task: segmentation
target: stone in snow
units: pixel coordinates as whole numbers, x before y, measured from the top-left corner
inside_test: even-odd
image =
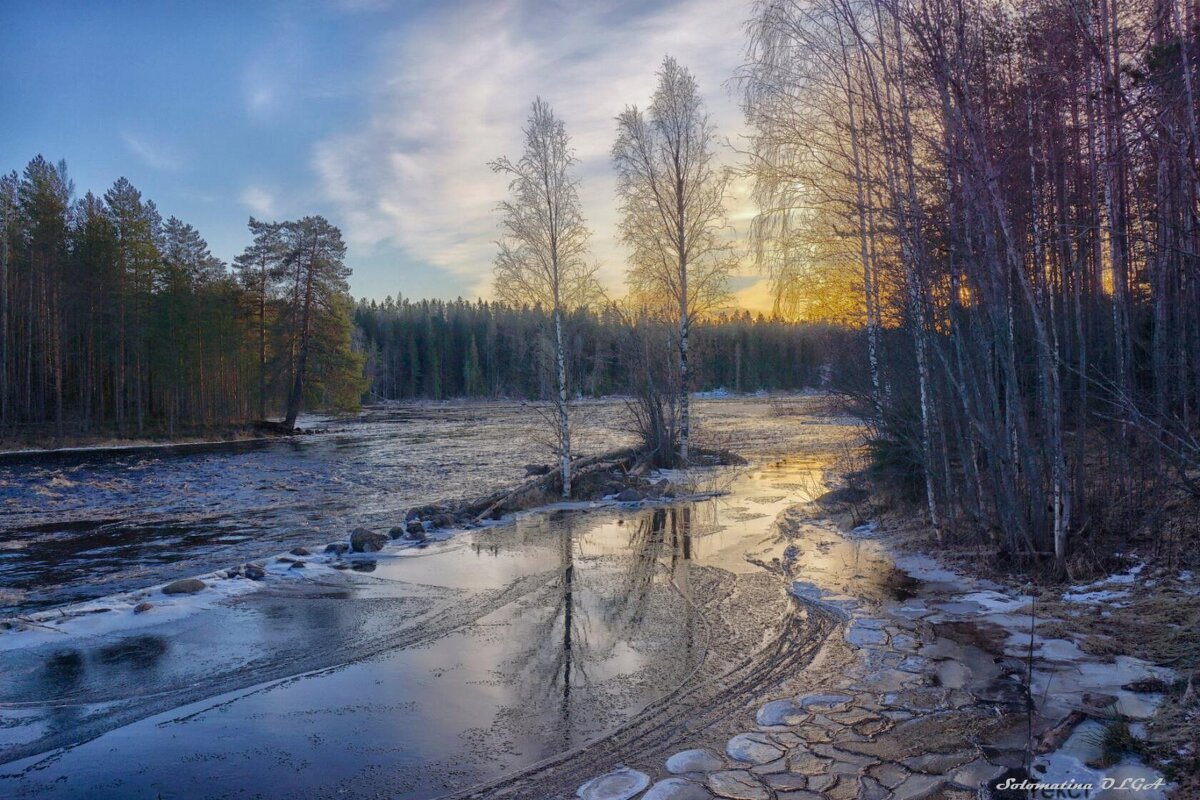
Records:
[[[764,726],[778,726],[798,724],[806,714],[791,700],[774,700],[764,704],[758,711],[756,717],[757,724]]]
[[[721,768],[725,764],[721,758],[707,749],[690,749],[675,754],[668,758],[665,763],[667,770],[673,774],[678,774],[692,772],[710,772]]]
[[[173,582],[165,586],[162,590],[163,594],[171,595],[180,594],[193,594],[203,590],[207,585],[201,580],[194,578],[188,578]]]
[[[134,614],[140,614],[150,610],[154,607],[152,604],[146,601],[138,603],[133,609]]]
[[[713,796],[709,791],[700,784],[681,778],[669,778],[656,782],[639,800],[711,800]]]
[[[750,773],[744,770],[729,770],[709,774],[707,778],[708,788],[717,796],[731,800],[768,800],[769,796],[766,788]]]
[[[386,545],[389,540],[388,536],[384,534],[374,532],[368,529],[359,527],[355,529],[351,535],[350,543],[352,552],[376,552],[382,549]]]
[[[887,638],[883,631],[862,626],[858,624],[854,624],[847,629],[844,635],[846,642],[854,646],[859,647],[867,645],[881,645],[885,643]]]
[[[611,772],[594,778],[579,787],[576,796],[582,800],[630,800],[649,786],[650,780],[646,774],[625,767],[621,767]]]
[[[755,764],[764,764],[783,757],[783,751],[764,735],[760,734],[747,733],[734,736],[728,742],[726,752],[729,757],[737,761]]]

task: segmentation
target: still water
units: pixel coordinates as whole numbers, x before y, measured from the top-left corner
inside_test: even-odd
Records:
[[[777,564],[786,544],[773,525],[776,514],[819,491],[822,464],[791,459],[726,479],[722,498],[658,508],[563,509],[534,513],[494,529],[463,532],[429,546],[355,557],[349,570],[314,569],[310,575],[265,582],[265,588],[164,624],[0,651],[0,795],[19,797],[432,797],[482,783],[584,744],[628,720],[649,703],[713,670],[713,659],[740,657],[795,608],[783,581],[764,581],[764,565]],[[747,642],[729,645],[744,630]]]

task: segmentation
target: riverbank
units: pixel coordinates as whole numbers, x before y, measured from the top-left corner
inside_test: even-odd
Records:
[[[1095,775],[1118,766],[1149,764],[1174,784],[1173,797],[1200,796],[1200,707],[1194,686],[1200,679],[1200,551],[1179,544],[1180,538],[1195,537],[1195,500],[1178,491],[1154,516],[1165,533],[1158,538],[1143,530],[1126,552],[1094,554],[1073,562],[1080,579],[1047,583],[1007,570],[995,551],[946,536],[940,542],[917,508],[896,499],[887,489],[864,482],[855,457],[848,457],[834,473],[837,490],[824,498],[825,511],[847,535],[878,540],[899,564],[916,570],[932,569],[961,587],[997,593],[1008,600],[1011,609],[1001,616],[982,615],[987,638],[998,643],[997,652],[1027,660],[1034,690],[1033,751],[1045,754],[1060,748],[1074,752],[1078,771]]]
[[[262,440],[267,440],[296,433],[286,431],[277,423],[259,423],[248,422],[193,429],[185,433],[168,434],[164,431],[158,435],[152,434],[120,436],[113,432],[103,432],[91,434],[78,434],[60,437],[50,433],[0,438],[0,458],[31,457],[68,452],[126,451],[149,448],[182,447]]]
[[[828,618],[833,631],[806,667],[774,685],[766,682],[731,724],[681,742],[675,752],[622,752],[622,764],[579,785],[577,795],[585,800],[685,800],[713,796],[743,800],[849,800],[853,798],[924,798],[1025,797],[1025,793],[997,788],[1030,782],[1074,787],[1075,796],[1156,798],[1165,796],[1165,780],[1134,753],[1121,751],[1117,734],[1140,733],[1162,700],[1160,688],[1174,673],[1136,658],[1120,657],[1110,665],[1081,651],[1068,639],[1030,630],[1032,597],[1013,593],[999,584],[948,570],[923,554],[901,553],[869,523],[844,529],[835,522],[853,514],[862,496],[844,489],[787,510],[776,522],[786,549],[774,572],[788,583],[802,612]]]

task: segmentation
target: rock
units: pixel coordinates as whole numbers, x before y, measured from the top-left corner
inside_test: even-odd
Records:
[[[266,571],[264,567],[255,563],[250,562],[243,565],[241,572],[247,578],[253,580],[262,580],[266,575]]]
[[[1004,767],[992,764],[984,759],[980,758],[953,771],[950,776],[954,784],[976,790],[982,785],[991,781],[1005,771]]]
[[[771,701],[765,704],[759,709],[756,715],[757,724],[764,726],[796,725],[808,715],[790,699]]]
[[[276,563],[285,563],[290,564],[295,563],[296,559],[288,556],[281,556],[276,559]]]
[[[813,751],[818,754],[852,766],[859,769],[865,768],[878,763],[880,759],[862,753],[852,752],[827,744],[818,744],[813,746]]]
[[[403,526],[394,526],[388,530],[389,539],[396,540],[404,537],[407,531],[407,525]]]
[[[680,778],[669,778],[656,782],[639,800],[711,800],[712,794],[703,786],[692,781]]]
[[[405,539],[417,542],[424,542],[427,540],[428,536],[423,526],[419,525],[415,529],[411,529],[405,533]]]
[[[732,760],[758,765],[777,760],[783,756],[783,751],[765,735],[761,734],[746,733],[734,736],[727,742],[726,753]]]
[[[885,762],[868,769],[868,774],[875,780],[889,789],[894,788],[900,784],[907,778],[909,773],[897,764],[890,762]]]
[[[425,533],[425,528],[423,522],[418,519],[414,519],[407,522],[405,528],[405,533],[411,536],[408,538],[415,538],[418,534],[423,540]]]
[[[888,790],[872,778],[864,777],[859,781],[859,790],[857,796],[858,800],[886,800],[891,796]]]
[[[824,800],[823,795],[814,792],[802,790],[797,790],[793,791],[781,791],[776,794],[777,800]]]
[[[290,553],[295,556],[310,556],[311,552],[307,549],[303,547],[296,547],[291,550]]]
[[[343,542],[335,542],[327,545],[324,550],[325,553],[330,553],[340,555],[350,551],[350,544]]]
[[[709,772],[717,770],[724,766],[723,760],[714,753],[706,749],[692,749],[679,752],[669,757],[665,763],[666,769],[673,774],[679,774],[693,772]]]
[[[350,565],[344,562],[338,562],[334,564],[333,563],[332,567],[337,570],[346,570],[350,569]]]
[[[829,759],[821,758],[801,747],[793,749],[789,755],[789,766],[791,771],[797,773],[805,775],[817,775],[826,773],[831,763]]]
[[[186,594],[194,594],[208,587],[203,581],[193,578],[188,578],[173,582],[163,587],[162,593],[167,595]]]
[[[797,698],[797,703],[804,710],[842,710],[850,704],[853,698],[847,695],[839,694],[811,694]]]
[[[718,796],[732,800],[769,800],[768,790],[746,770],[729,770],[711,773],[707,777],[706,783],[709,789]]]
[[[306,568],[306,564],[303,560],[298,560],[293,562],[289,568],[290,569],[302,569]]]
[[[920,775],[912,774],[905,781],[893,790],[893,800],[921,800],[932,796],[946,784],[945,779],[939,776]]]
[[[406,516],[406,521],[423,518],[428,518],[445,511],[442,507],[435,505],[427,505],[410,509]]]
[[[546,475],[550,473],[553,467],[547,465],[531,464],[526,464],[524,467],[527,477],[534,476]]]
[[[456,520],[449,514],[442,513],[434,516],[431,521],[435,528],[451,528],[455,526]]]
[[[154,608],[152,603],[144,601],[137,604],[133,609],[133,613],[138,614],[144,613]]]
[[[846,642],[854,646],[859,647],[870,645],[881,645],[887,642],[887,637],[885,631],[873,629],[857,624],[852,624],[845,632],[844,637]]]
[[[793,791],[807,788],[807,776],[793,772],[783,772],[769,775],[764,778],[764,782],[771,788],[777,791]]]
[[[612,772],[596,777],[579,787],[576,796],[582,800],[630,800],[649,786],[650,780],[646,774],[624,767],[620,767]]]
[[[752,767],[750,770],[753,774],[761,776],[785,772],[787,768],[786,758],[781,758]]]
[[[929,774],[942,774],[968,763],[978,757],[978,753],[971,750],[963,750],[952,753],[928,753],[904,759],[901,763],[911,771]]]
[[[383,534],[374,532],[368,529],[360,527],[355,529],[351,534],[350,545],[351,552],[376,552],[382,549],[388,541],[388,537]]]
[[[810,776],[808,783],[808,788],[817,792],[822,792],[827,790],[833,786],[838,780],[837,776],[832,774],[822,774],[820,775]]]

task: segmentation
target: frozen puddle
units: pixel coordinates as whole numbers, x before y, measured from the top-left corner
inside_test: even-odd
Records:
[[[732,573],[750,576],[786,554],[772,523],[781,510],[808,498],[819,484],[819,466],[792,462],[741,473],[723,498],[669,507],[560,509],[523,516],[509,525],[458,534],[428,546],[353,557],[351,569],[335,570],[317,553],[302,571],[267,560],[276,574],[261,582],[210,576],[212,589],[179,599],[137,591],[89,602],[112,610],[10,635],[22,643],[0,651],[0,790],[10,797],[166,797],[375,795],[427,797],[478,784],[593,740],[693,677],[711,653],[702,587]],[[789,607],[781,586],[777,605],[758,610],[775,620]],[[131,604],[148,598],[157,608],[135,616]]]

